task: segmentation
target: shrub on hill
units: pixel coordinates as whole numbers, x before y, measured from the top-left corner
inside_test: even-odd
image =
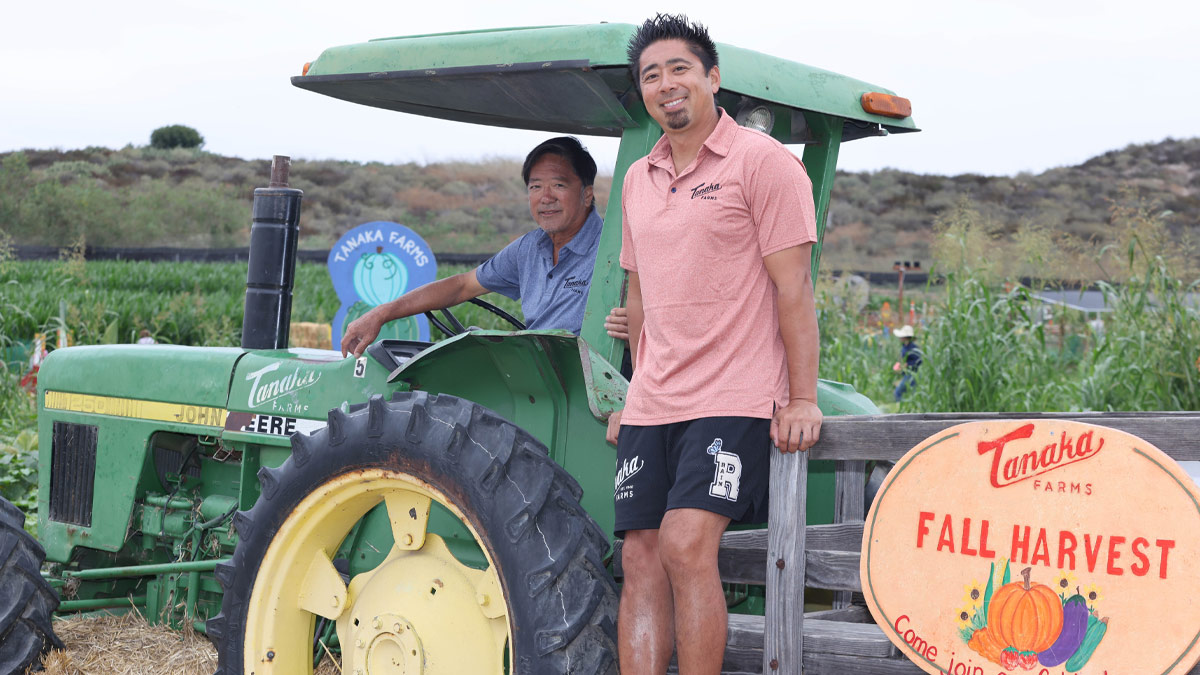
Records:
[[[187,148],[197,148],[203,145],[205,138],[195,129],[185,125],[170,125],[155,129],[152,133],[150,139],[150,146],[158,149]]]

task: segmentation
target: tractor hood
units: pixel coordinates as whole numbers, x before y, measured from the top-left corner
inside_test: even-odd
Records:
[[[226,405],[231,375],[236,361],[246,353],[239,348],[193,347],[166,345],[100,345],[71,347],[52,351],[41,365],[38,375],[39,390],[43,392],[90,394],[115,398],[179,403],[223,409]]]

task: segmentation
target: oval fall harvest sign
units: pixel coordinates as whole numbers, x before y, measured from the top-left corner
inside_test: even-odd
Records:
[[[927,672],[957,675],[1161,675],[1186,673],[1200,657],[1200,492],[1185,470],[1155,447],[1128,433],[1078,422],[1005,420],[967,423],[950,428],[919,444],[899,461],[879,490],[865,522],[861,569],[862,590],[876,622],[905,655]]]

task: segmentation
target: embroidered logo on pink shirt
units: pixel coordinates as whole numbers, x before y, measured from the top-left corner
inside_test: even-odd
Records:
[[[699,198],[713,200],[717,199],[710,194],[721,189],[721,183],[712,183],[710,184],[702,183],[692,189],[691,199]]]

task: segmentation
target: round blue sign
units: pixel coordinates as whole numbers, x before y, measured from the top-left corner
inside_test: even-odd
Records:
[[[375,221],[355,227],[342,236],[331,249],[327,264],[329,273],[341,304],[332,324],[332,348],[339,349],[345,326],[374,307],[394,300],[407,292],[436,279],[436,261],[428,244],[411,229],[393,222]],[[424,316],[414,316],[390,322],[381,329],[379,339],[387,338],[429,341],[429,326]]]

